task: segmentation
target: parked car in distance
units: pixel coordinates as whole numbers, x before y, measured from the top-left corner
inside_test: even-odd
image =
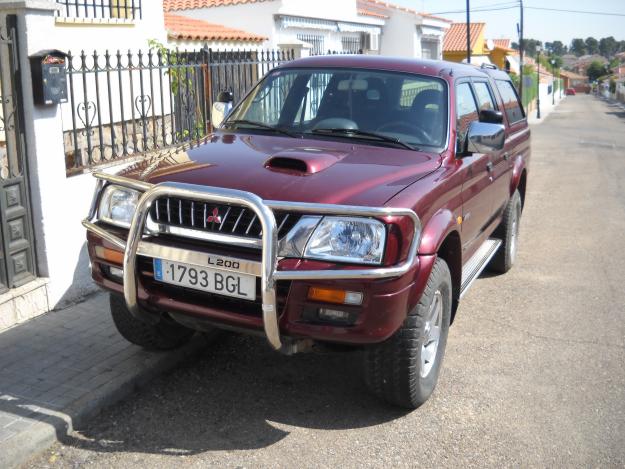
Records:
[[[576,95],[576,92],[574,88],[567,88],[565,91],[565,95],[569,96],[573,96]]]
[[[231,110],[231,94],[222,93],[212,115],[219,127],[205,138],[132,166],[116,175],[96,174],[99,182],[89,216],[85,221],[93,280],[110,293],[111,312],[119,332],[131,342],[152,349],[170,349],[184,344],[195,331],[212,331],[219,328],[264,335],[272,348],[288,353],[308,350],[314,344],[336,344],[361,349],[365,382],[373,393],[393,404],[414,409],[427,400],[437,384],[449,331],[460,300],[485,267],[504,274],[515,262],[530,156],[530,134],[525,113],[509,76],[502,71],[448,62],[361,56],[318,56],[294,61],[272,70]]]

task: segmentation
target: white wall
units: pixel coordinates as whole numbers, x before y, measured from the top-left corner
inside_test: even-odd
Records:
[[[52,47],[66,51],[70,50],[76,55],[82,50],[92,54],[94,49],[102,52],[106,49],[113,51],[119,49],[126,52],[130,49],[147,49],[149,39],[155,39],[162,43],[166,42],[167,38],[164,26],[164,16],[161,1],[153,0],[142,1],[142,19],[138,19],[124,23],[118,23],[114,20],[103,20],[99,23],[64,22],[63,18],[58,18],[55,22],[56,27],[46,35],[48,48]],[[45,36],[42,31],[41,36]]]
[[[415,20],[416,16],[400,11],[392,11],[382,31],[380,55],[404,57],[420,57],[421,53],[420,42],[418,44]]]
[[[269,38],[265,46],[269,48],[277,48],[279,44],[295,41],[297,33],[318,34],[323,34],[325,38],[324,49],[341,50],[341,34],[329,31],[293,28],[279,29],[276,25],[276,19],[278,15],[298,16],[356,23],[376,26],[380,26],[383,22],[378,19],[361,17],[357,15],[356,0],[317,0],[313,2],[298,0],[274,0],[264,2],[198,9],[176,11],[177,14],[214,23],[225,25]]]
[[[259,51],[264,49],[264,42],[229,41],[194,41],[184,40],[168,39],[167,44],[168,47],[173,49],[177,48],[181,50],[199,50],[206,46],[215,51],[233,51],[231,50],[239,51],[246,50]]]
[[[35,234],[39,276],[50,278],[49,289],[49,302],[52,307],[75,300],[94,290],[95,286],[90,277],[89,263],[86,251],[85,232],[80,223],[86,215],[90,205],[95,183],[94,179],[90,174],[66,178],[61,112],[60,106],[34,106],[28,56],[40,50],[52,48],[66,50],[72,47],[96,48],[101,51],[105,47],[146,47],[148,38],[153,37],[164,39],[164,30],[160,5],[156,8],[157,2],[144,2],[144,14],[149,23],[136,22],[135,26],[70,26],[57,24],[53,11],[29,9],[27,14],[19,17],[18,29],[24,93],[24,115],[27,153],[31,190],[32,215]],[[45,5],[53,2],[30,1],[30,5]]]
[[[282,0],[282,4],[279,10],[279,14],[334,20],[359,23],[375,23],[375,20],[364,18],[357,15],[357,4],[356,0],[317,0],[313,1],[291,0]]]

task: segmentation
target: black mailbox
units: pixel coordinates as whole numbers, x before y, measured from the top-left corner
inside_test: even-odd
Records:
[[[67,102],[67,77],[66,62],[67,54],[58,50],[44,50],[30,56],[34,101],[35,105],[53,105]]]

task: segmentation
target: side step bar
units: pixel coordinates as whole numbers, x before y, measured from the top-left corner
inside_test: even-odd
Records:
[[[462,279],[460,293],[460,299],[464,296],[471,286],[488,264],[488,263],[495,254],[503,241],[490,238],[485,241],[463,267],[462,272]]]

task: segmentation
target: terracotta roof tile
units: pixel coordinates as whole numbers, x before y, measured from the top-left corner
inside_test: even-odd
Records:
[[[163,8],[165,12],[180,10],[207,8],[242,4],[262,2],[268,0],[163,0]]]
[[[423,17],[432,19],[449,23],[453,23],[453,21],[442,17],[433,15],[425,12],[420,12],[417,14]]]
[[[412,9],[391,3],[380,0],[358,0],[358,5],[359,9],[364,9],[368,10],[373,11],[378,14],[384,14],[384,10],[392,9],[402,11],[416,15],[449,23],[452,23],[452,21],[444,18],[417,11]]]
[[[446,33],[443,44],[443,51],[448,52],[457,52],[466,51],[466,23],[452,23],[450,28]],[[474,49],[480,34],[482,33],[485,27],[485,23],[470,23],[471,49]]]
[[[173,39],[184,40],[217,41],[264,42],[267,38],[240,30],[230,28],[220,25],[206,22],[202,20],[193,19],[169,13],[165,13],[165,27],[168,32],[168,36]]]
[[[360,16],[366,16],[384,19],[388,18],[389,16],[382,13],[381,13],[363,8],[358,8],[356,13]]]
[[[494,43],[496,47],[504,49],[511,49],[511,40],[509,39],[493,39],[493,43]]]

